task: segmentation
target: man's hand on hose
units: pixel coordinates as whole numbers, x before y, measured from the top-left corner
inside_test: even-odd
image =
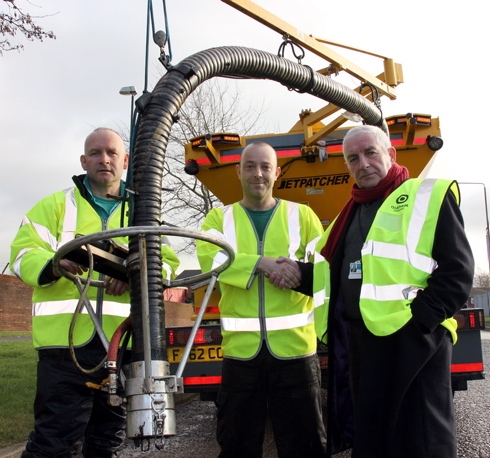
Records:
[[[116,296],[120,296],[124,294],[129,288],[129,284],[122,281],[107,276],[104,280],[104,285],[106,294]]]

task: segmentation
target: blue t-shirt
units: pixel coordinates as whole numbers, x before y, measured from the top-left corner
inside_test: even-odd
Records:
[[[90,185],[90,183],[86,175],[83,182],[88,192],[87,199],[97,213],[103,220],[107,221],[111,215],[122,201],[119,200],[108,198],[101,197],[93,194]],[[120,191],[120,196],[124,196],[125,185],[124,181],[121,180]]]

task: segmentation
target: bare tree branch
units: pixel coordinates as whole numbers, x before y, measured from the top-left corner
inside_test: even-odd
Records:
[[[490,273],[486,272],[479,268],[478,268],[475,273],[473,284],[474,287],[478,287],[482,288],[486,287],[490,287]]]
[[[2,7],[0,14],[0,34],[3,38],[0,38],[0,55],[3,55],[3,51],[22,50],[24,47],[21,43],[15,44],[10,43],[10,37],[15,37],[19,31],[27,40],[32,41],[37,40],[44,41],[45,38],[56,39],[56,37],[52,31],[46,31],[35,23],[33,19],[39,19],[47,16],[33,16],[23,11],[15,4],[14,0],[3,0]]]
[[[179,112],[179,121],[173,126],[166,154],[164,184],[165,188],[171,188],[172,192],[164,193],[162,201],[162,218],[166,223],[191,229],[199,230],[202,220],[211,209],[223,204],[194,176],[187,175],[184,171],[184,146],[191,138],[208,133],[219,132],[235,132],[241,135],[249,135],[257,132],[259,118],[265,111],[263,106],[257,109],[251,105],[242,107],[243,101],[237,88],[230,89],[230,83],[222,80],[214,79],[199,86],[186,101]],[[194,254],[194,242],[182,239],[176,248],[177,252]]]

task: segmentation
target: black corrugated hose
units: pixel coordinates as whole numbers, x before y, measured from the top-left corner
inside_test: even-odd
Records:
[[[309,67],[263,51],[240,47],[218,47],[196,53],[173,67],[160,79],[153,91],[142,96],[136,104],[141,117],[135,141],[132,168],[135,195],[131,207],[131,226],[158,226],[161,221],[161,200],[165,153],[173,123],[177,120],[179,109],[190,94],[203,82],[216,76],[274,80],[291,89],[301,93],[307,93],[332,103],[350,112],[359,114],[366,124],[376,125],[388,132],[382,113],[374,104],[353,90],[313,70]],[[147,253],[151,346],[152,360],[166,360],[165,326],[163,302],[163,286],[161,278],[160,236],[147,236]],[[143,348],[140,274],[136,262],[128,266],[131,286],[131,312],[133,323],[133,361],[143,361]],[[138,252],[138,237],[132,236],[129,245],[130,255]]]

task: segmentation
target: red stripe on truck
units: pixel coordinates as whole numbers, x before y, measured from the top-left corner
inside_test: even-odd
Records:
[[[203,376],[201,377],[184,377],[184,385],[214,385],[221,384],[222,377],[220,376]]]
[[[452,373],[473,372],[482,372],[483,370],[483,362],[476,362],[474,363],[452,364],[451,367],[451,371]]]

